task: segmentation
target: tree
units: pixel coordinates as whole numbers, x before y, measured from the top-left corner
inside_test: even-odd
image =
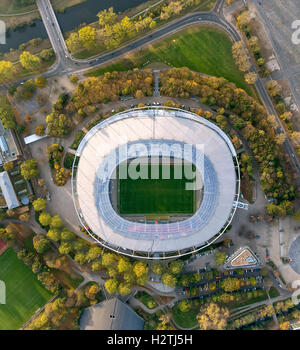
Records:
[[[60,241],[61,237],[61,232],[57,229],[51,228],[53,229],[51,229],[47,232],[47,236],[52,240],[56,242]],[[45,226],[47,226],[46,224]]]
[[[15,239],[15,233],[9,232],[4,228],[0,228],[0,239],[5,242],[14,241]]]
[[[216,252],[214,256],[214,258],[217,266],[218,265],[223,265],[225,262],[227,257],[226,253],[222,252]]]
[[[47,125],[46,132],[49,136],[60,137],[66,135],[70,132],[68,119],[67,118],[65,114],[61,113],[52,112],[51,114],[46,117],[46,121]]]
[[[153,273],[160,275],[163,273],[164,269],[164,268],[163,264],[157,261],[155,263],[154,261],[151,265],[151,269]]]
[[[286,321],[280,324],[280,330],[289,330],[290,328],[290,322],[288,321]]]
[[[72,250],[72,244],[69,242],[62,242],[59,248],[59,253],[61,254],[65,254],[65,255],[69,254]]]
[[[90,299],[92,299],[92,300],[96,298],[97,293],[99,293],[100,289],[99,285],[95,283],[93,283],[93,284],[87,287],[85,291],[85,295]]]
[[[82,252],[77,252],[74,257],[74,260],[80,264],[81,265],[85,264],[87,261],[86,255]],[[94,271],[93,268],[92,270]]]
[[[24,179],[31,179],[38,176],[37,161],[33,159],[31,159],[23,162],[20,167],[21,171],[21,175],[22,175]]]
[[[35,130],[35,134],[39,136],[43,136],[45,132],[44,133],[45,128],[44,125],[40,124],[36,126]]]
[[[111,7],[107,10],[105,9],[97,14],[98,20],[98,22],[101,27],[105,27],[106,25],[110,25],[109,26],[114,24],[116,20],[116,15],[114,12],[113,7]]]
[[[162,276],[161,281],[167,286],[171,287],[175,287],[175,286],[177,282],[177,280],[175,276],[170,273],[164,273]]]
[[[51,228],[56,228],[58,229],[62,227],[63,225],[63,223],[60,217],[58,216],[60,215],[56,215],[52,217],[50,225]]]
[[[41,225],[45,227],[50,225],[51,221],[51,216],[50,214],[46,212],[42,212],[39,216],[39,221]]]
[[[24,51],[20,56],[20,60],[21,64],[25,69],[32,70],[36,70],[40,68],[41,64],[41,62],[38,56],[33,55],[29,52],[28,51]]]
[[[286,139],[286,135],[283,133],[279,133],[281,134],[277,134],[275,137],[275,140],[276,144],[280,146],[284,144],[282,143],[284,143]]]
[[[74,75],[73,74],[70,78],[70,81],[74,84],[76,84],[78,81],[78,76]]]
[[[93,272],[101,270],[102,266],[102,264],[100,260],[97,260],[93,262],[91,266],[92,271],[95,271]]]
[[[101,248],[96,246],[94,246],[90,248],[88,252],[86,257],[87,257],[88,260],[92,260],[99,259],[99,258],[101,254]]]
[[[129,283],[125,282],[121,282],[118,287],[118,290],[119,294],[124,295],[126,295],[130,293],[131,291],[131,285]]]
[[[175,274],[179,274],[182,270],[183,266],[183,261],[181,260],[176,260],[172,261],[169,265],[169,268],[171,273],[177,275]]]
[[[47,79],[43,76],[40,76],[36,78],[35,81],[36,86],[40,88],[44,88],[45,87],[47,83]]]
[[[11,80],[14,76],[16,72],[15,66],[14,66],[12,62],[8,61],[0,61],[0,82],[3,82],[7,80]]]
[[[229,316],[229,312],[227,308],[219,306],[218,304],[212,302],[207,305],[203,306],[200,310],[200,312],[197,316],[197,318],[200,329],[205,330],[224,330],[226,327],[227,323],[227,319]]]
[[[220,283],[220,286],[227,292],[231,292],[239,289],[241,285],[241,281],[237,278],[225,278],[227,279],[223,279]]]
[[[119,273],[123,273],[128,272],[132,270],[132,265],[130,261],[128,261],[130,260],[124,257],[121,257],[119,260],[118,265],[118,269]]]
[[[279,96],[281,92],[281,88],[279,84],[276,80],[272,80],[267,83],[267,88],[269,92],[269,94],[273,97]]]
[[[4,163],[3,168],[5,171],[9,171],[13,169],[14,166],[13,161],[9,161],[9,162]]]
[[[85,48],[90,49],[94,46],[95,43],[96,33],[94,28],[90,26],[85,26],[78,31],[78,36],[81,43]]]
[[[10,103],[7,98],[0,94],[0,118],[4,128],[7,129],[15,129],[16,127],[15,113]]]
[[[77,32],[72,32],[69,36],[66,41],[66,44],[68,48],[71,52],[75,52],[81,49],[82,47],[81,40],[80,42],[79,36]]]
[[[50,242],[45,236],[41,235],[35,235],[33,239],[33,245],[36,251],[40,254],[44,254],[50,247]]]
[[[180,311],[184,313],[189,311],[191,308],[191,303],[187,300],[186,299],[181,301],[180,301],[178,305]]]
[[[247,52],[245,47],[242,41],[237,41],[239,42],[234,43],[232,47],[232,49],[233,57],[237,66],[240,71],[244,72],[249,71],[249,70],[251,66]]]
[[[241,29],[244,30],[246,26],[248,26],[251,20],[250,13],[249,11],[244,11],[246,12],[241,13],[237,18],[236,26]]]
[[[24,222],[28,222],[30,220],[30,216],[29,213],[23,213],[25,214],[21,214],[19,217],[19,221],[20,220]]]
[[[46,200],[42,198],[39,198],[32,202],[35,211],[37,212],[44,211],[46,208],[47,202]]]
[[[144,277],[142,276],[148,275],[148,266],[146,262],[144,261],[138,261],[134,263],[134,265],[133,270],[137,278]]]
[[[244,75],[246,83],[251,84],[249,85],[254,85],[256,82],[258,78],[258,75],[255,73],[252,72],[250,73],[245,74],[245,77]]]
[[[106,280],[105,284],[105,288],[109,294],[112,294],[116,292],[118,287],[118,283],[117,279],[113,278]]]
[[[113,267],[117,265],[117,261],[118,261],[117,257],[112,253],[104,253],[102,256],[102,265],[107,268],[109,267]]]

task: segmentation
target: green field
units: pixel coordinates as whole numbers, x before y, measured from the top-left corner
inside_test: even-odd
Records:
[[[0,330],[15,330],[20,328],[35,312],[39,308],[45,304],[52,296],[37,279],[29,267],[26,266],[22,261],[18,259],[16,254],[11,247],[0,256],[0,280],[4,281],[6,285],[6,305],[0,305]]]
[[[123,59],[117,60],[112,64],[92,71],[87,74],[89,76],[98,76],[107,71],[124,71],[132,69],[135,67],[141,68],[145,67],[145,64],[153,62],[158,63],[172,67],[187,67],[195,71],[219,77],[223,77],[232,82],[249,93],[250,95],[255,96],[254,89],[245,82],[243,74],[237,69],[232,56],[232,43],[227,34],[220,30],[210,26],[194,26],[179,32],[149,46],[141,51],[137,51]]]
[[[186,190],[186,183],[193,181],[185,178],[177,179],[174,175],[175,172],[180,171],[184,174],[183,169],[184,165],[172,164],[168,165],[164,164],[152,164],[151,167],[147,164],[142,164],[136,168],[141,173],[145,172],[149,175],[147,179],[139,178],[134,180],[130,177],[130,164],[120,164],[118,167],[118,210],[121,215],[162,215],[175,214],[190,215],[195,212],[196,192],[192,190]],[[129,176],[125,179],[120,179],[119,176],[124,170],[128,172]],[[155,180],[151,174],[153,170],[160,173]],[[168,178],[162,175],[170,169]]]
[[[172,315],[176,323],[180,326],[184,328],[189,328],[196,327],[198,323],[197,324],[197,319],[196,317],[199,313],[200,307],[198,306],[196,307],[192,306],[192,307],[189,311],[185,312],[180,311],[178,303],[173,307],[172,311]]]

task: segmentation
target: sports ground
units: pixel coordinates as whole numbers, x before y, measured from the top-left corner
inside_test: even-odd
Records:
[[[133,179],[129,176],[125,179],[120,179],[118,175],[118,210],[121,215],[143,215],[147,216],[178,215],[192,215],[196,209],[196,191],[186,189],[186,184],[195,181],[184,178],[184,164],[152,164],[151,166],[147,164],[141,164],[138,172],[148,174],[147,179]],[[118,174],[122,172],[122,167],[129,169],[130,164],[120,164],[118,168]],[[156,179],[151,176],[152,171],[160,176]],[[180,179],[176,178],[178,173],[183,175]]]
[[[17,258],[17,255],[13,249],[9,247],[0,257],[0,280],[4,281],[6,286],[6,304],[4,305],[0,304],[0,330],[15,330],[20,328],[35,313],[37,309],[41,307],[51,298],[52,294],[44,288],[44,287],[37,279],[36,275],[32,272],[30,268]]]

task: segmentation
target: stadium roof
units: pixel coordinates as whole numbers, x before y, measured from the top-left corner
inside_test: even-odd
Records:
[[[1,190],[7,205],[8,209],[13,209],[20,206],[20,204],[16,195],[12,184],[8,174],[7,171],[5,171],[0,173],[0,184]]]
[[[192,113],[176,109],[157,108],[153,107],[145,109],[136,109],[120,113],[100,123],[88,132],[79,145],[76,156],[80,157],[77,169],[73,169],[73,193],[75,206],[81,221],[86,226],[102,240],[112,246],[135,251],[152,252],[171,252],[204,245],[222,230],[224,226],[233,215],[233,202],[238,199],[239,193],[235,164],[233,160],[236,156],[236,152],[230,140],[225,133],[214,124]],[[191,153],[185,153],[183,158],[194,163],[203,177],[204,183],[203,200],[200,207],[192,217],[184,221],[165,224],[143,224],[129,221],[121,217],[114,211],[109,198],[109,179],[114,167],[109,167],[110,161],[114,155],[117,148],[127,144],[132,152],[132,156],[145,156],[153,155],[153,143],[171,145],[175,143],[183,149],[186,144],[192,145]],[[117,164],[130,156],[119,152],[116,160]],[[145,147],[139,150],[141,142]]]
[[[143,330],[144,326],[144,320],[133,311],[129,306],[122,302],[117,298],[112,298],[114,299],[107,300],[93,306],[86,308],[83,312],[80,318],[80,329],[83,330]]]

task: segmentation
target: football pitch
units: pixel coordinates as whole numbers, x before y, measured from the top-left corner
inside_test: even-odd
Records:
[[[36,275],[32,272],[30,268],[17,258],[15,251],[11,248],[8,248],[0,257],[0,280],[4,281],[6,288],[6,304],[0,304],[0,330],[17,330],[36,312],[38,308],[42,307],[52,296],[37,279]]]
[[[126,170],[130,176],[129,164],[120,164],[117,171],[118,177],[118,210],[121,215],[143,215],[147,216],[190,215],[194,214],[196,205],[196,191],[186,189],[186,184],[195,182],[184,177],[184,164],[157,164],[155,165],[141,164],[138,170],[142,173],[147,172],[149,178],[145,179],[141,178],[133,179],[129,176],[125,179],[120,178],[120,174]],[[151,176],[152,169],[156,173],[158,178]],[[178,179],[174,174],[183,174],[182,178]],[[195,171],[194,165],[192,170]],[[141,167],[144,167],[143,172]],[[169,176],[164,176],[169,173]]]

